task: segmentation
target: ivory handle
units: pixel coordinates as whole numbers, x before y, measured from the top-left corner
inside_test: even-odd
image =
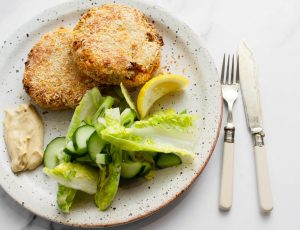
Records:
[[[269,172],[268,168],[266,150],[264,145],[260,146],[254,146],[255,156],[256,165],[257,185],[258,183],[259,200],[261,209],[265,212],[271,212],[273,208],[273,204],[271,188],[269,176]]]
[[[221,182],[220,195],[219,206],[221,210],[228,210],[230,209],[232,205],[233,189],[233,182],[234,162],[234,143],[232,143],[224,142],[223,161],[222,167]]]

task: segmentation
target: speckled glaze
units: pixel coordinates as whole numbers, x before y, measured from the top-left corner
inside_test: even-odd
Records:
[[[189,113],[194,113],[199,115],[197,126],[198,130],[198,140],[195,144],[195,161],[191,164],[184,164],[178,167],[171,168],[157,171],[155,179],[150,181],[138,180],[128,184],[122,183],[114,202],[106,212],[99,212],[93,202],[93,197],[79,193],[69,215],[61,214],[56,205],[56,193],[57,187],[56,182],[50,179],[42,173],[42,166],[31,172],[27,172],[16,175],[10,170],[9,159],[5,146],[3,138],[0,139],[1,152],[0,157],[0,183],[4,190],[19,203],[24,207],[38,215],[56,222],[74,226],[99,227],[118,225],[134,221],[147,216],[161,209],[186,191],[203,170],[211,155],[216,143],[220,129],[222,113],[221,91],[216,69],[210,55],[192,31],[185,25],[159,7],[132,0],[114,1],[105,0],[101,1],[92,1],[76,0],[55,7],[43,12],[24,25],[0,46],[0,95],[1,101],[0,108],[1,112],[0,117],[1,122],[4,115],[3,109],[15,107],[21,103],[31,102],[22,87],[22,80],[27,53],[36,41],[45,33],[59,26],[72,27],[79,18],[81,14],[91,7],[107,3],[123,3],[137,8],[144,12],[156,25],[164,39],[165,44],[163,50],[161,71],[185,75],[191,80],[188,90],[165,97],[157,103],[152,112],[162,109],[173,108],[179,111],[187,109]],[[56,136],[61,136],[65,134],[73,111],[61,111],[55,112],[38,109],[45,123],[45,145]],[[0,136],[3,136],[3,128],[0,129]]]

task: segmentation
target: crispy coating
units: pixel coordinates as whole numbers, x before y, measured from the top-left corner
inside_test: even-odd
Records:
[[[40,106],[44,108],[56,110],[70,108],[74,108],[77,106],[85,92],[98,84],[90,78],[80,73],[74,63],[70,47],[72,42],[73,34],[72,30],[63,28],[59,28],[54,31],[46,34],[35,44],[28,55],[28,58],[25,64],[25,71],[23,80],[24,88],[31,98]]]
[[[108,84],[116,85],[122,82],[128,87],[135,87],[143,84],[151,78],[154,71],[159,67],[161,56],[161,47],[163,43],[162,37],[158,33],[154,25],[148,21],[145,15],[138,10],[124,5],[114,4],[107,4],[100,7],[92,8],[82,16],[80,20],[74,29],[74,37],[72,49],[74,60],[80,70],[84,73],[102,84]]]

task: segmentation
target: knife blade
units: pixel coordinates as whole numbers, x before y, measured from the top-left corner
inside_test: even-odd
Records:
[[[240,76],[240,80],[242,92],[243,96],[244,106],[246,113],[247,122],[251,132],[254,133],[263,132],[263,127],[260,99],[257,77],[257,69],[255,61],[253,54],[245,42],[241,42],[239,49],[239,60],[240,70],[239,68]]]
[[[265,212],[270,212],[273,208],[273,203],[270,183],[269,176],[269,172],[268,168],[266,150],[264,144],[264,137],[262,116],[260,100],[258,80],[257,79],[257,68],[253,53],[248,46],[243,40],[238,48],[239,64],[239,72],[241,88],[242,92],[245,111],[248,125],[253,137],[256,166],[257,181],[258,187],[260,205],[261,209]]]

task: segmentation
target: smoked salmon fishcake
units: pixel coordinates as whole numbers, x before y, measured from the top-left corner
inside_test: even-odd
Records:
[[[24,88],[31,98],[40,106],[47,109],[57,110],[76,107],[87,90],[88,90],[100,84],[78,71],[78,70],[74,63],[70,47],[73,39],[72,29],[59,28],[54,31],[48,33],[41,38],[34,46],[28,55],[28,58],[25,64],[25,71],[23,80]]]
[[[92,8],[83,15],[74,29],[74,37],[72,48],[74,60],[80,70],[85,74],[101,84],[108,85],[118,85],[122,81],[126,87],[135,87],[143,84],[151,78],[155,70],[159,67],[161,58],[161,48],[163,44],[162,38],[158,33],[153,23],[149,22],[145,15],[137,9],[128,6],[116,4],[107,4],[99,7]]]

